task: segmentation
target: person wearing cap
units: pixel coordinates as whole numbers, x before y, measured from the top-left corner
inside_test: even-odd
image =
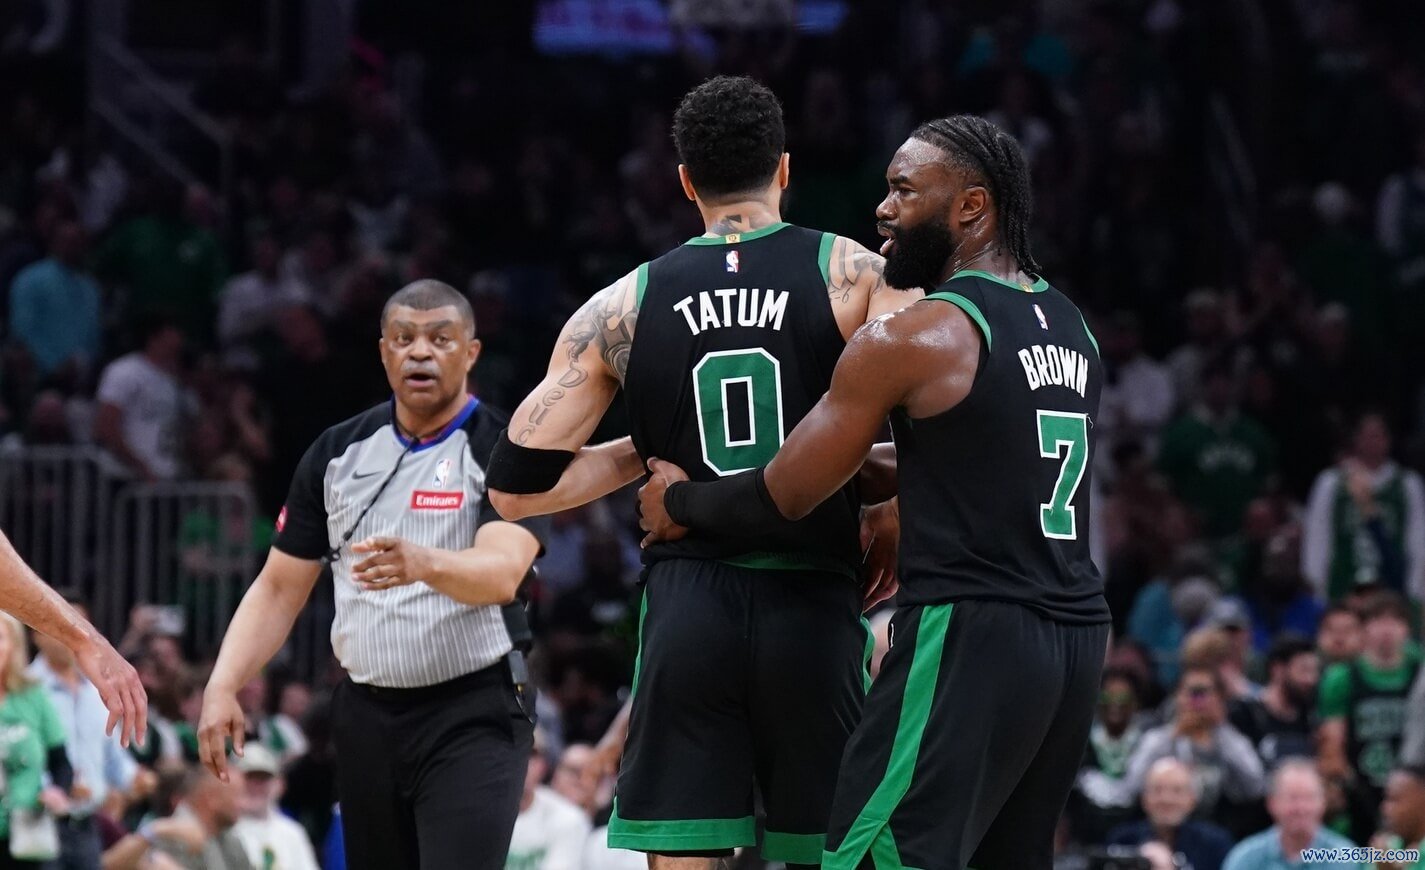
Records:
[[[278,756],[264,744],[247,744],[243,756],[237,759],[235,765],[243,774],[244,790],[241,800],[242,816],[233,827],[233,832],[242,844],[251,863],[262,870],[319,870],[312,842],[300,824],[281,813],[277,805],[285,785]]]

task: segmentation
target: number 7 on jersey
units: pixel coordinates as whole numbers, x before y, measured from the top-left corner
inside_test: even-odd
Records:
[[[1085,475],[1088,452],[1086,414],[1037,410],[1037,425],[1041,458],[1063,459],[1050,501],[1039,505],[1041,529],[1046,537],[1051,539],[1072,540],[1077,539],[1077,525],[1076,508],[1071,504]]]

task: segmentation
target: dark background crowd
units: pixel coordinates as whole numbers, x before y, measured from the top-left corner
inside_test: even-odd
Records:
[[[403,2],[203,3],[133,0],[110,9],[99,1],[25,0],[0,7],[0,449],[11,460],[43,447],[92,445],[133,482],[216,481],[249,487],[260,512],[243,545],[262,553],[296,461],[318,432],[389,395],[375,354],[380,306],[403,283],[435,277],[470,295],[484,347],[470,389],[509,410],[540,377],[558,328],[580,301],[703,228],[678,186],[669,115],[683,91],[715,72],[755,75],[782,97],[793,163],[785,218],[873,244],[885,163],[916,122],[957,112],[981,112],[1016,135],[1034,172],[1034,248],[1048,279],[1080,304],[1101,345],[1108,378],[1097,428],[1093,546],[1115,616],[1115,637],[1091,746],[1063,825],[1063,867],[1090,866],[1112,844],[1152,865],[1216,870],[1230,847],[1273,825],[1285,845],[1321,828],[1357,843],[1425,839],[1425,681],[1418,680],[1425,568],[1425,378],[1425,19],[1409,0],[969,0],[962,2]],[[597,745],[626,695],[636,649],[638,534],[628,492],[558,516],[530,596],[543,726],[511,868],[636,867],[642,860],[598,848],[611,790]],[[141,667],[156,713],[152,744],[115,783],[106,843],[123,846],[119,827],[224,799],[195,774],[192,730],[211,649],[186,632],[179,601],[149,600],[113,631]],[[334,824],[325,696],[338,675],[319,657],[281,663],[242,694],[254,737],[273,751],[243,807],[257,813],[275,793],[320,851]],[[104,113],[114,84],[95,57],[110,30],[222,134],[222,158],[199,137],[162,130],[162,158]],[[281,848],[257,847],[253,866],[303,866]],[[224,825],[212,822],[202,853],[211,868]],[[617,402],[596,437],[624,431]]]

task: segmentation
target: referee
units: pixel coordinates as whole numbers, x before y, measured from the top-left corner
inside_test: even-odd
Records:
[[[199,732],[201,759],[221,778],[227,779],[226,741],[241,755],[246,724],[235,694],[281,647],[326,562],[333,570],[336,605],[332,647],[349,677],[335,691],[332,720],[348,867],[360,870],[503,868],[532,746],[532,724],[526,713],[522,659],[510,640],[522,612],[508,604],[542,548],[534,527],[502,521],[485,498],[485,469],[493,443],[509,419],[466,393],[464,384],[481,351],[469,302],[445,283],[418,281],[393,294],[382,311],[380,354],[394,398],[328,430],[309,448],[294,475],[267,562],[245,595],[230,625],[205,693]]]

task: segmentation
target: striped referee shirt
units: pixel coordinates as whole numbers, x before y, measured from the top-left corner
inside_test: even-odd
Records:
[[[342,539],[368,505],[372,505],[349,540],[354,543],[370,536],[395,536],[423,546],[455,551],[471,548],[479,525],[502,520],[485,497],[485,468],[498,433],[507,425],[508,417],[471,397],[459,415],[440,433],[413,446],[393,425],[394,402],[384,403],[325,431],[310,447],[295,472],[287,501],[279,515],[274,547],[294,557],[316,561],[340,545],[339,557],[332,563],[336,610],[331,636],[334,652],[353,682],[391,688],[410,688],[436,684],[485,668],[504,657],[513,647],[498,607],[463,605],[420,582],[381,591],[362,591],[352,580],[352,567],[361,560]],[[543,542],[543,521],[520,522]]]

